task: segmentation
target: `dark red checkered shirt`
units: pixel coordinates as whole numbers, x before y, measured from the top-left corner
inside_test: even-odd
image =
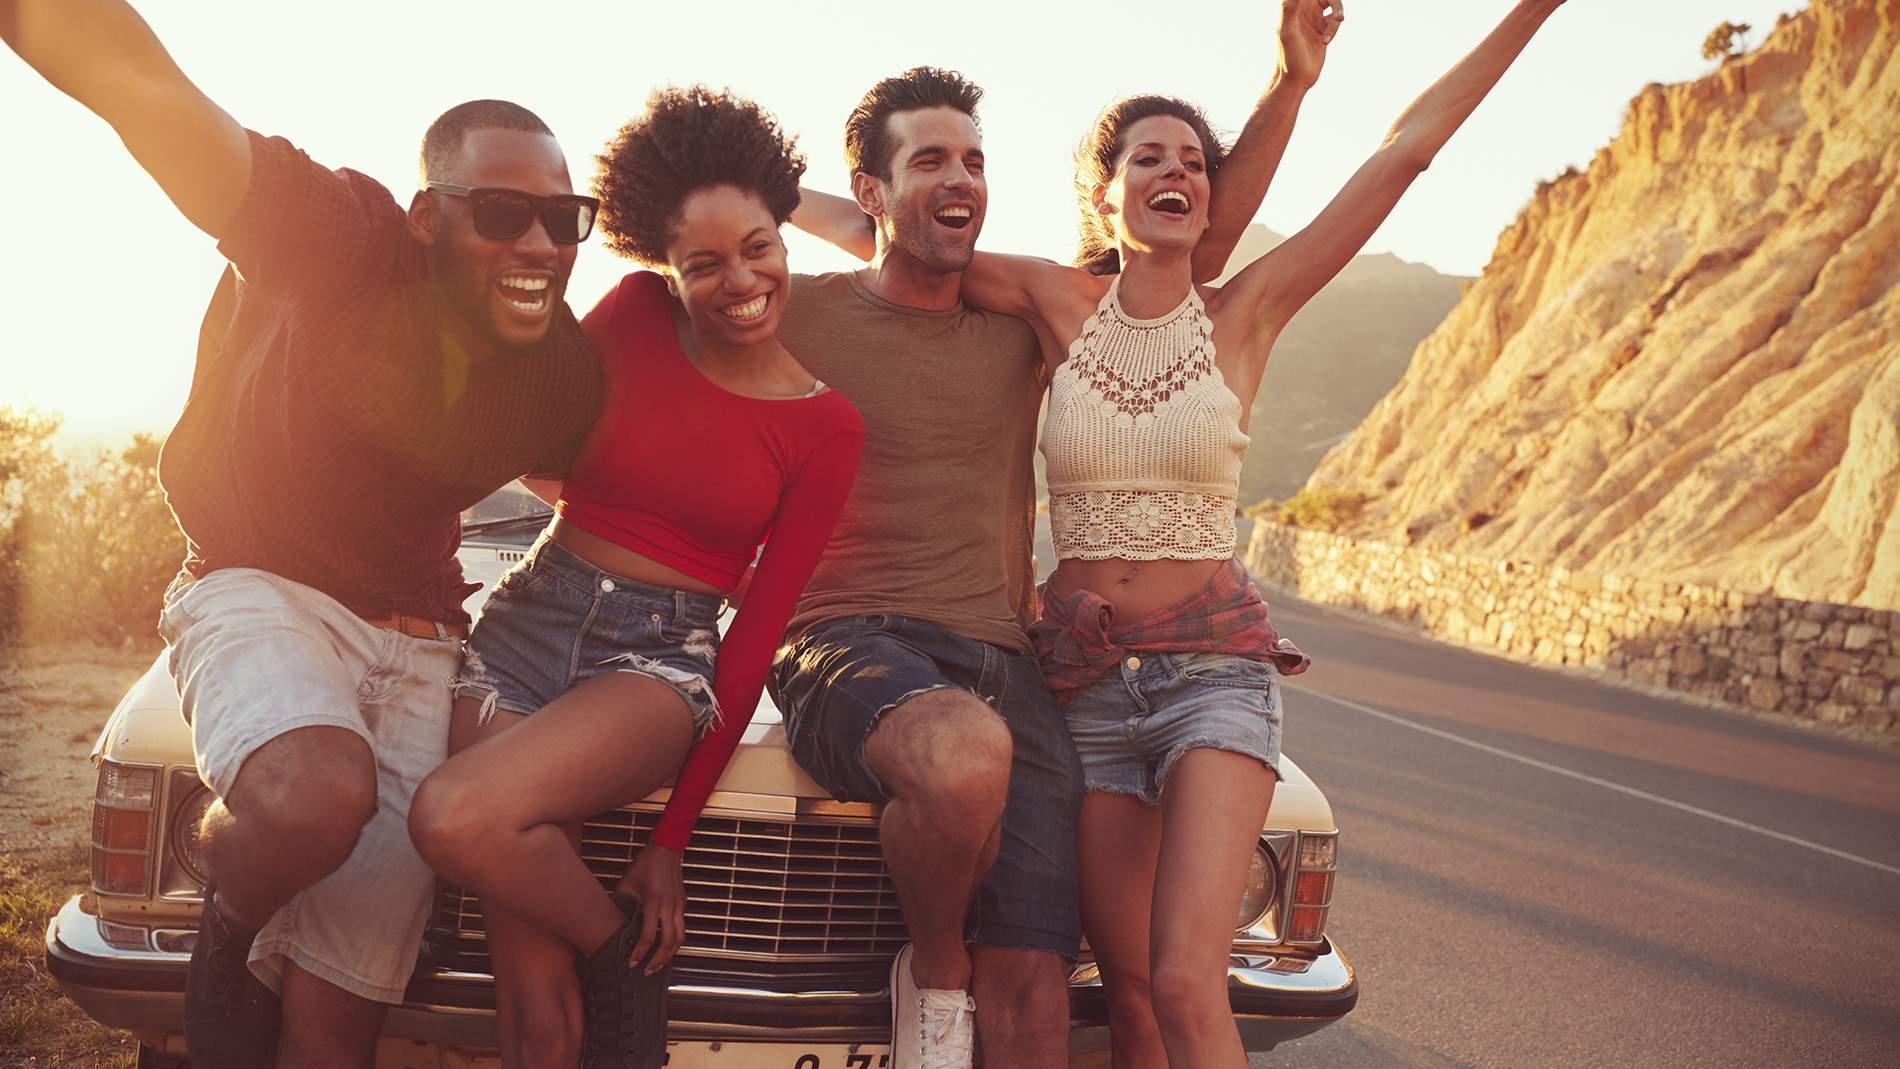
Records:
[[[286,141],[253,134],[250,190],[218,248],[232,262],[204,319],[190,399],[160,458],[160,481],[189,546],[186,567],[197,576],[228,567],[255,567],[313,587],[367,618],[399,613],[446,622],[467,622],[461,603],[471,591],[456,558],[460,512],[517,476],[563,474],[599,412],[603,393],[599,363],[564,303],[545,345],[530,353],[469,368],[438,324],[424,248],[409,233],[404,209],[382,185],[356,171],[324,169]]]
[[[1093,683],[1131,651],[1178,652],[1218,652],[1271,663],[1286,675],[1300,674],[1310,666],[1310,658],[1277,633],[1267,616],[1267,607],[1239,561],[1231,558],[1201,589],[1140,619],[1117,625],[1110,622],[1109,603],[1094,591],[1080,590],[1066,599],[1054,596],[1046,583],[1039,589],[1041,614],[1029,630],[1047,681],[1058,702],[1065,704],[1079,691]]]

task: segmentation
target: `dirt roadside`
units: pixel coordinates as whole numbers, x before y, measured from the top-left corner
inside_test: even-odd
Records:
[[[25,649],[14,653],[12,668],[0,667],[0,848],[20,859],[43,863],[64,851],[83,850],[93,783],[88,754],[117,702],[151,663],[157,649],[107,649],[88,644]]]
[[[40,947],[48,917],[72,894],[83,891],[89,880],[90,807],[95,779],[87,755],[119,699],[153,661],[157,647],[110,649],[83,644],[6,651],[0,666],[0,1068],[130,1066],[136,1054],[128,1036],[93,1024],[60,994],[44,973]]]

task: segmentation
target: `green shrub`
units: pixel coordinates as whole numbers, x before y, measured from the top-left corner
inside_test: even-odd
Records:
[[[164,502],[155,474],[160,442],[149,434],[134,434],[131,445],[118,451],[100,449],[68,460],[55,457],[48,441],[61,418],[28,409],[0,408],[0,633],[9,644],[85,640],[114,646],[153,638],[164,591],[182,563],[185,543]]]
[[[1281,523],[1319,530],[1333,531],[1359,517],[1365,502],[1365,496],[1362,492],[1327,488],[1304,488],[1280,505],[1277,518]]]
[[[49,440],[61,424],[59,417],[46,415],[33,408],[0,405],[0,649],[12,648],[19,642],[21,617],[26,595],[26,568],[21,520],[30,499],[30,489],[40,475],[55,464]]]

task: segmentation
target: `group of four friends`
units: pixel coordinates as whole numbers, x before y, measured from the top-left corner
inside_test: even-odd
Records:
[[[1305,669],[1234,558],[1236,488],[1253,399],[1278,331],[1353,256],[1562,0],[1520,0],[1493,32],[1402,114],[1387,138],[1312,224],[1214,289],[1211,285],[1264,194],[1343,14],[1339,0],[1282,0],[1277,70],[1235,143],[1224,147],[1196,107],[1165,96],[1130,97],[1105,109],[1077,155],[1081,242],[1075,266],[975,251],[987,203],[975,86],[953,72],[920,67],[874,85],[845,124],[851,198],[801,191],[802,157],[755,103],[700,87],[658,91],[600,154],[592,196],[575,195],[556,139],[526,108],[492,99],[455,106],[429,126],[408,207],[364,174],[321,167],[285,140],[248,131],[195,88],[123,0],[0,0],[0,36],[48,81],[106,119],[174,203],[231,261],[204,320],[190,400],[164,448],[159,474],[189,549],[160,621],[202,776],[218,796],[202,828],[210,887],[187,980],[186,1040],[199,1067],[371,1065],[386,1005],[402,1001],[437,873],[481,896],[506,1066],[653,1066],[663,1057],[665,965],[685,939],[681,859],[697,818],[769,681],[797,761],[836,798],[881,804],[880,840],[912,940],[892,965],[894,1066],[968,1066],[976,1032],[990,1066],[1066,1065],[1068,972],[1085,929],[1107,991],[1116,1066],[1244,1066],[1224,987],[1235,907],[1275,786],[1282,712],[1276,675]],[[495,587],[471,633],[456,550],[460,512],[517,477],[557,507],[548,532]],[[665,813],[611,895],[577,855],[578,823],[676,778]],[[640,263],[578,321],[563,300],[570,267],[597,220],[610,249]],[[1039,589],[1031,572],[1036,416],[1045,391],[1048,506],[1058,567]],[[792,275],[779,233],[788,220],[868,260],[858,272]]]

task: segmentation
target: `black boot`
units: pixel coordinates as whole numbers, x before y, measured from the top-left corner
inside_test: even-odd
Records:
[[[206,887],[199,929],[188,966],[185,986],[184,1027],[192,1065],[197,1069],[262,1069],[273,1061],[281,1029],[281,1002],[278,996],[249,970],[247,960],[257,932],[238,930],[224,919],[216,904],[215,884]]]
[[[631,895],[615,894],[611,898],[628,920],[589,958],[576,953],[576,967],[581,983],[584,1029],[580,1069],[660,1069],[666,1057],[666,1001],[671,965],[648,977],[644,971],[658,946],[649,949],[639,962],[629,961],[640,931],[641,907]]]

